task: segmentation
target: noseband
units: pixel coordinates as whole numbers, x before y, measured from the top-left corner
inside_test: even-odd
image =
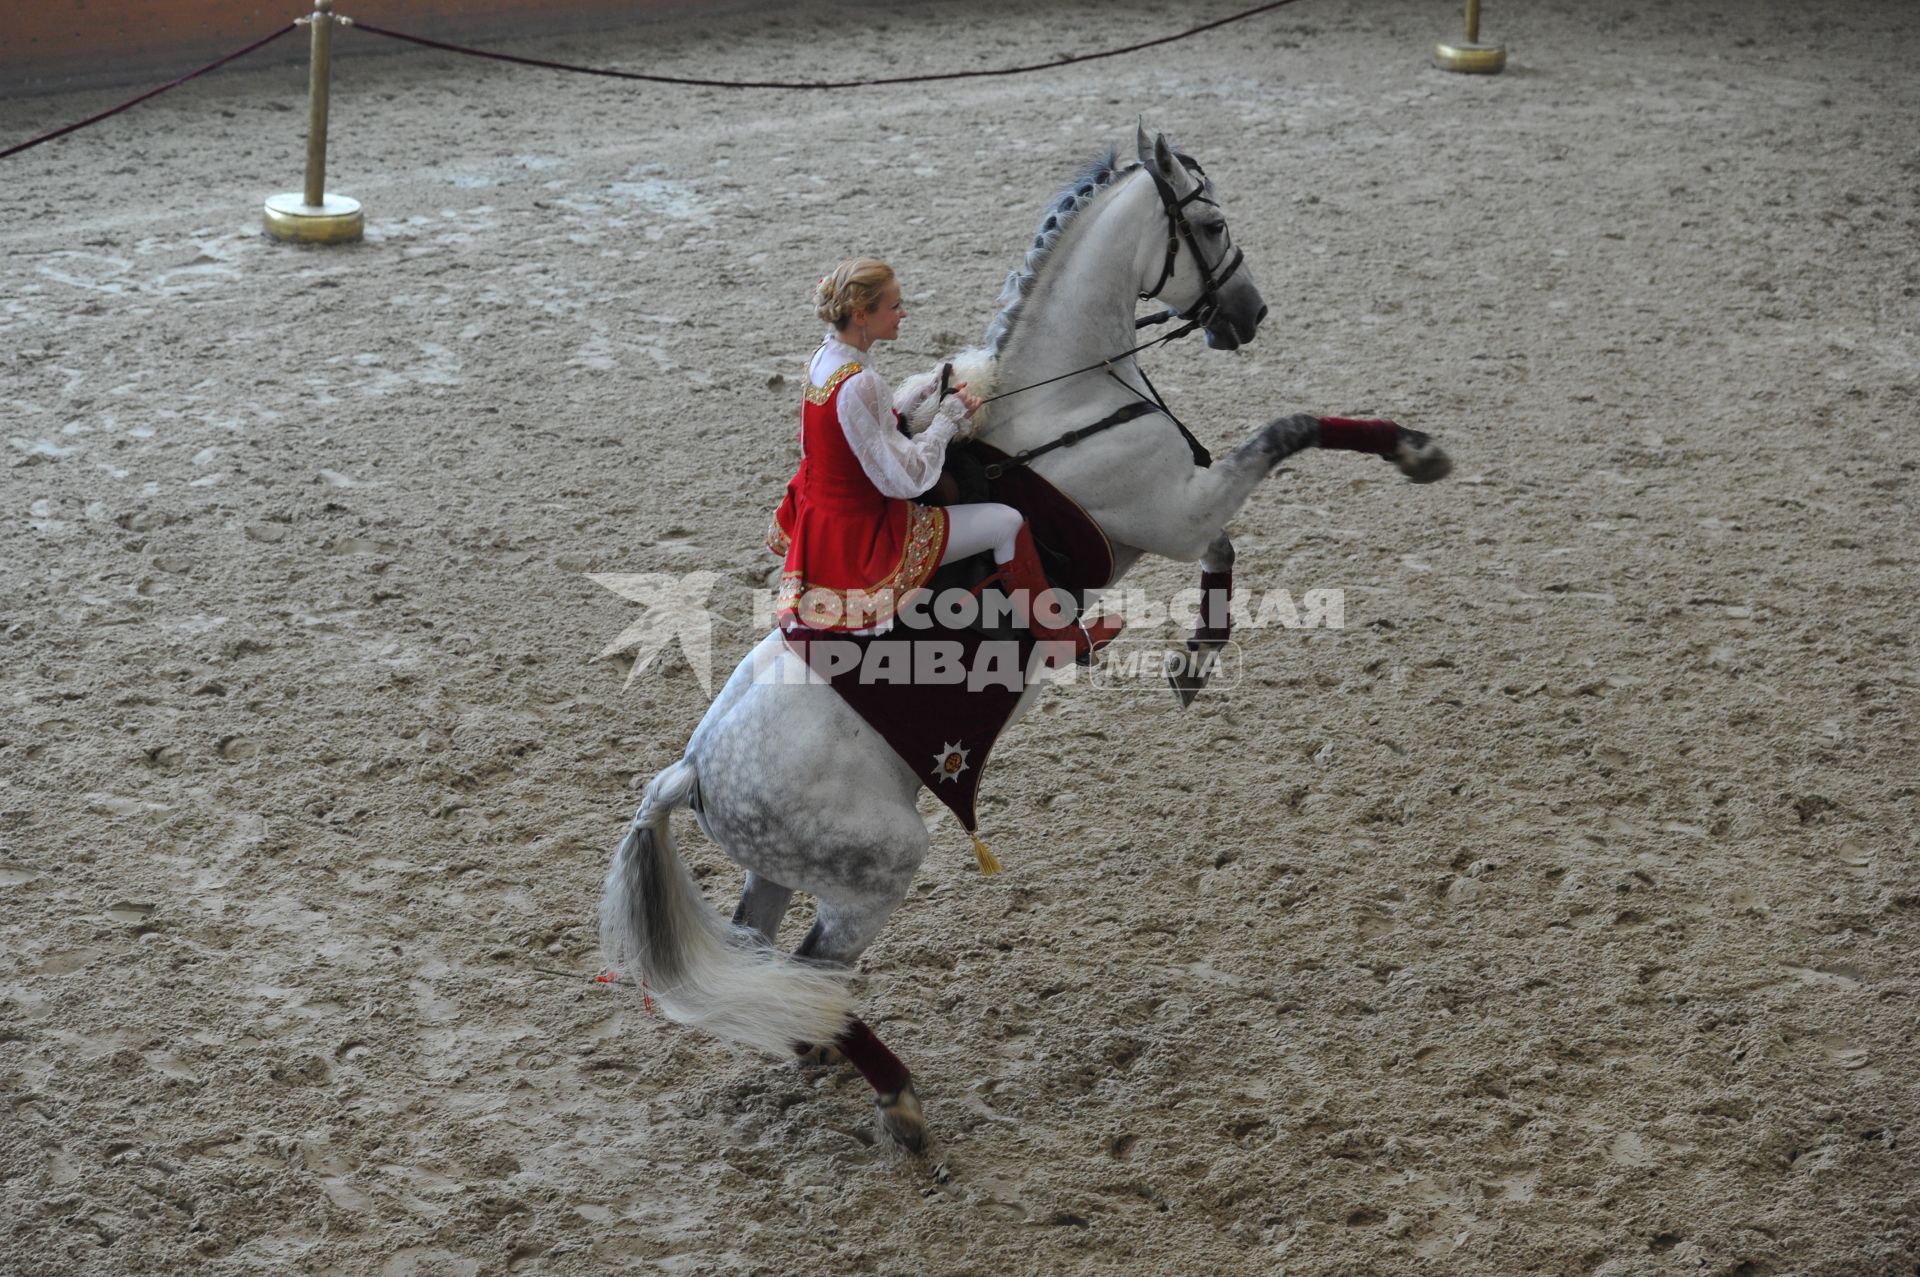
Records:
[[[1172,278],[1181,242],[1186,242],[1201,273],[1203,290],[1199,298],[1184,311],[1178,312],[1180,318],[1210,320],[1221,306],[1220,292],[1243,264],[1244,253],[1229,241],[1228,252],[1217,262],[1209,264],[1201,250],[1186,211],[1188,206],[1197,202],[1218,208],[1217,202],[1208,197],[1204,171],[1196,160],[1180,152],[1175,156],[1195,181],[1194,189],[1184,197],[1179,197],[1169,182],[1150,165],[1139,165],[1153,181],[1168,217],[1168,238],[1161,276],[1153,288],[1140,294],[1142,301],[1156,298]]]

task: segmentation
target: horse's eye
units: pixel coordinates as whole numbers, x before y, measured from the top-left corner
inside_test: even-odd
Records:
[[[1206,224],[1203,228],[1208,233],[1217,235],[1226,233],[1226,225],[1224,221],[1214,221]]]

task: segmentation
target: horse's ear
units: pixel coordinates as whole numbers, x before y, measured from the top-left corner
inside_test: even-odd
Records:
[[[1136,129],[1136,157],[1143,166],[1151,163],[1153,158],[1153,145],[1145,131],[1143,120],[1137,120]]]
[[[1153,143],[1153,165],[1162,177],[1177,188],[1182,184],[1178,177],[1184,171],[1164,133],[1156,134]]]

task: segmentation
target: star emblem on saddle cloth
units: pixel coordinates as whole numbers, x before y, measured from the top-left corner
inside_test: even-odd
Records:
[[[959,742],[943,744],[943,749],[935,755],[935,764],[932,770],[941,782],[951,781],[957,783],[961,774],[967,770],[970,751],[961,747]]]

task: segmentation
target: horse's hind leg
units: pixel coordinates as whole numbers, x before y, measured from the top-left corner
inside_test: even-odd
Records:
[[[753,931],[768,945],[775,943],[782,920],[791,903],[794,890],[759,874],[749,872],[743,891],[732,918],[733,925]],[[844,1062],[844,1054],[834,1045],[796,1044],[795,1052],[801,1064],[818,1066],[835,1065]]]
[[[831,1045],[858,1069],[875,1091],[877,1112],[890,1139],[913,1153],[924,1150],[928,1133],[909,1071],[863,1020],[854,1019]],[[823,901],[814,925],[794,954],[800,958],[850,965],[868,945],[903,898],[909,875],[885,902],[870,898],[850,907]]]
[[[749,872],[743,892],[732,919],[735,926],[748,928],[756,932],[770,945],[775,942],[780,924],[791,902],[794,890],[762,876]]]
[[[913,1153],[924,1151],[928,1134],[921,1107],[908,1069],[862,1020],[854,1019],[836,1041],[845,1058],[857,1067],[875,1090],[875,1104],[883,1127],[894,1142]]]

